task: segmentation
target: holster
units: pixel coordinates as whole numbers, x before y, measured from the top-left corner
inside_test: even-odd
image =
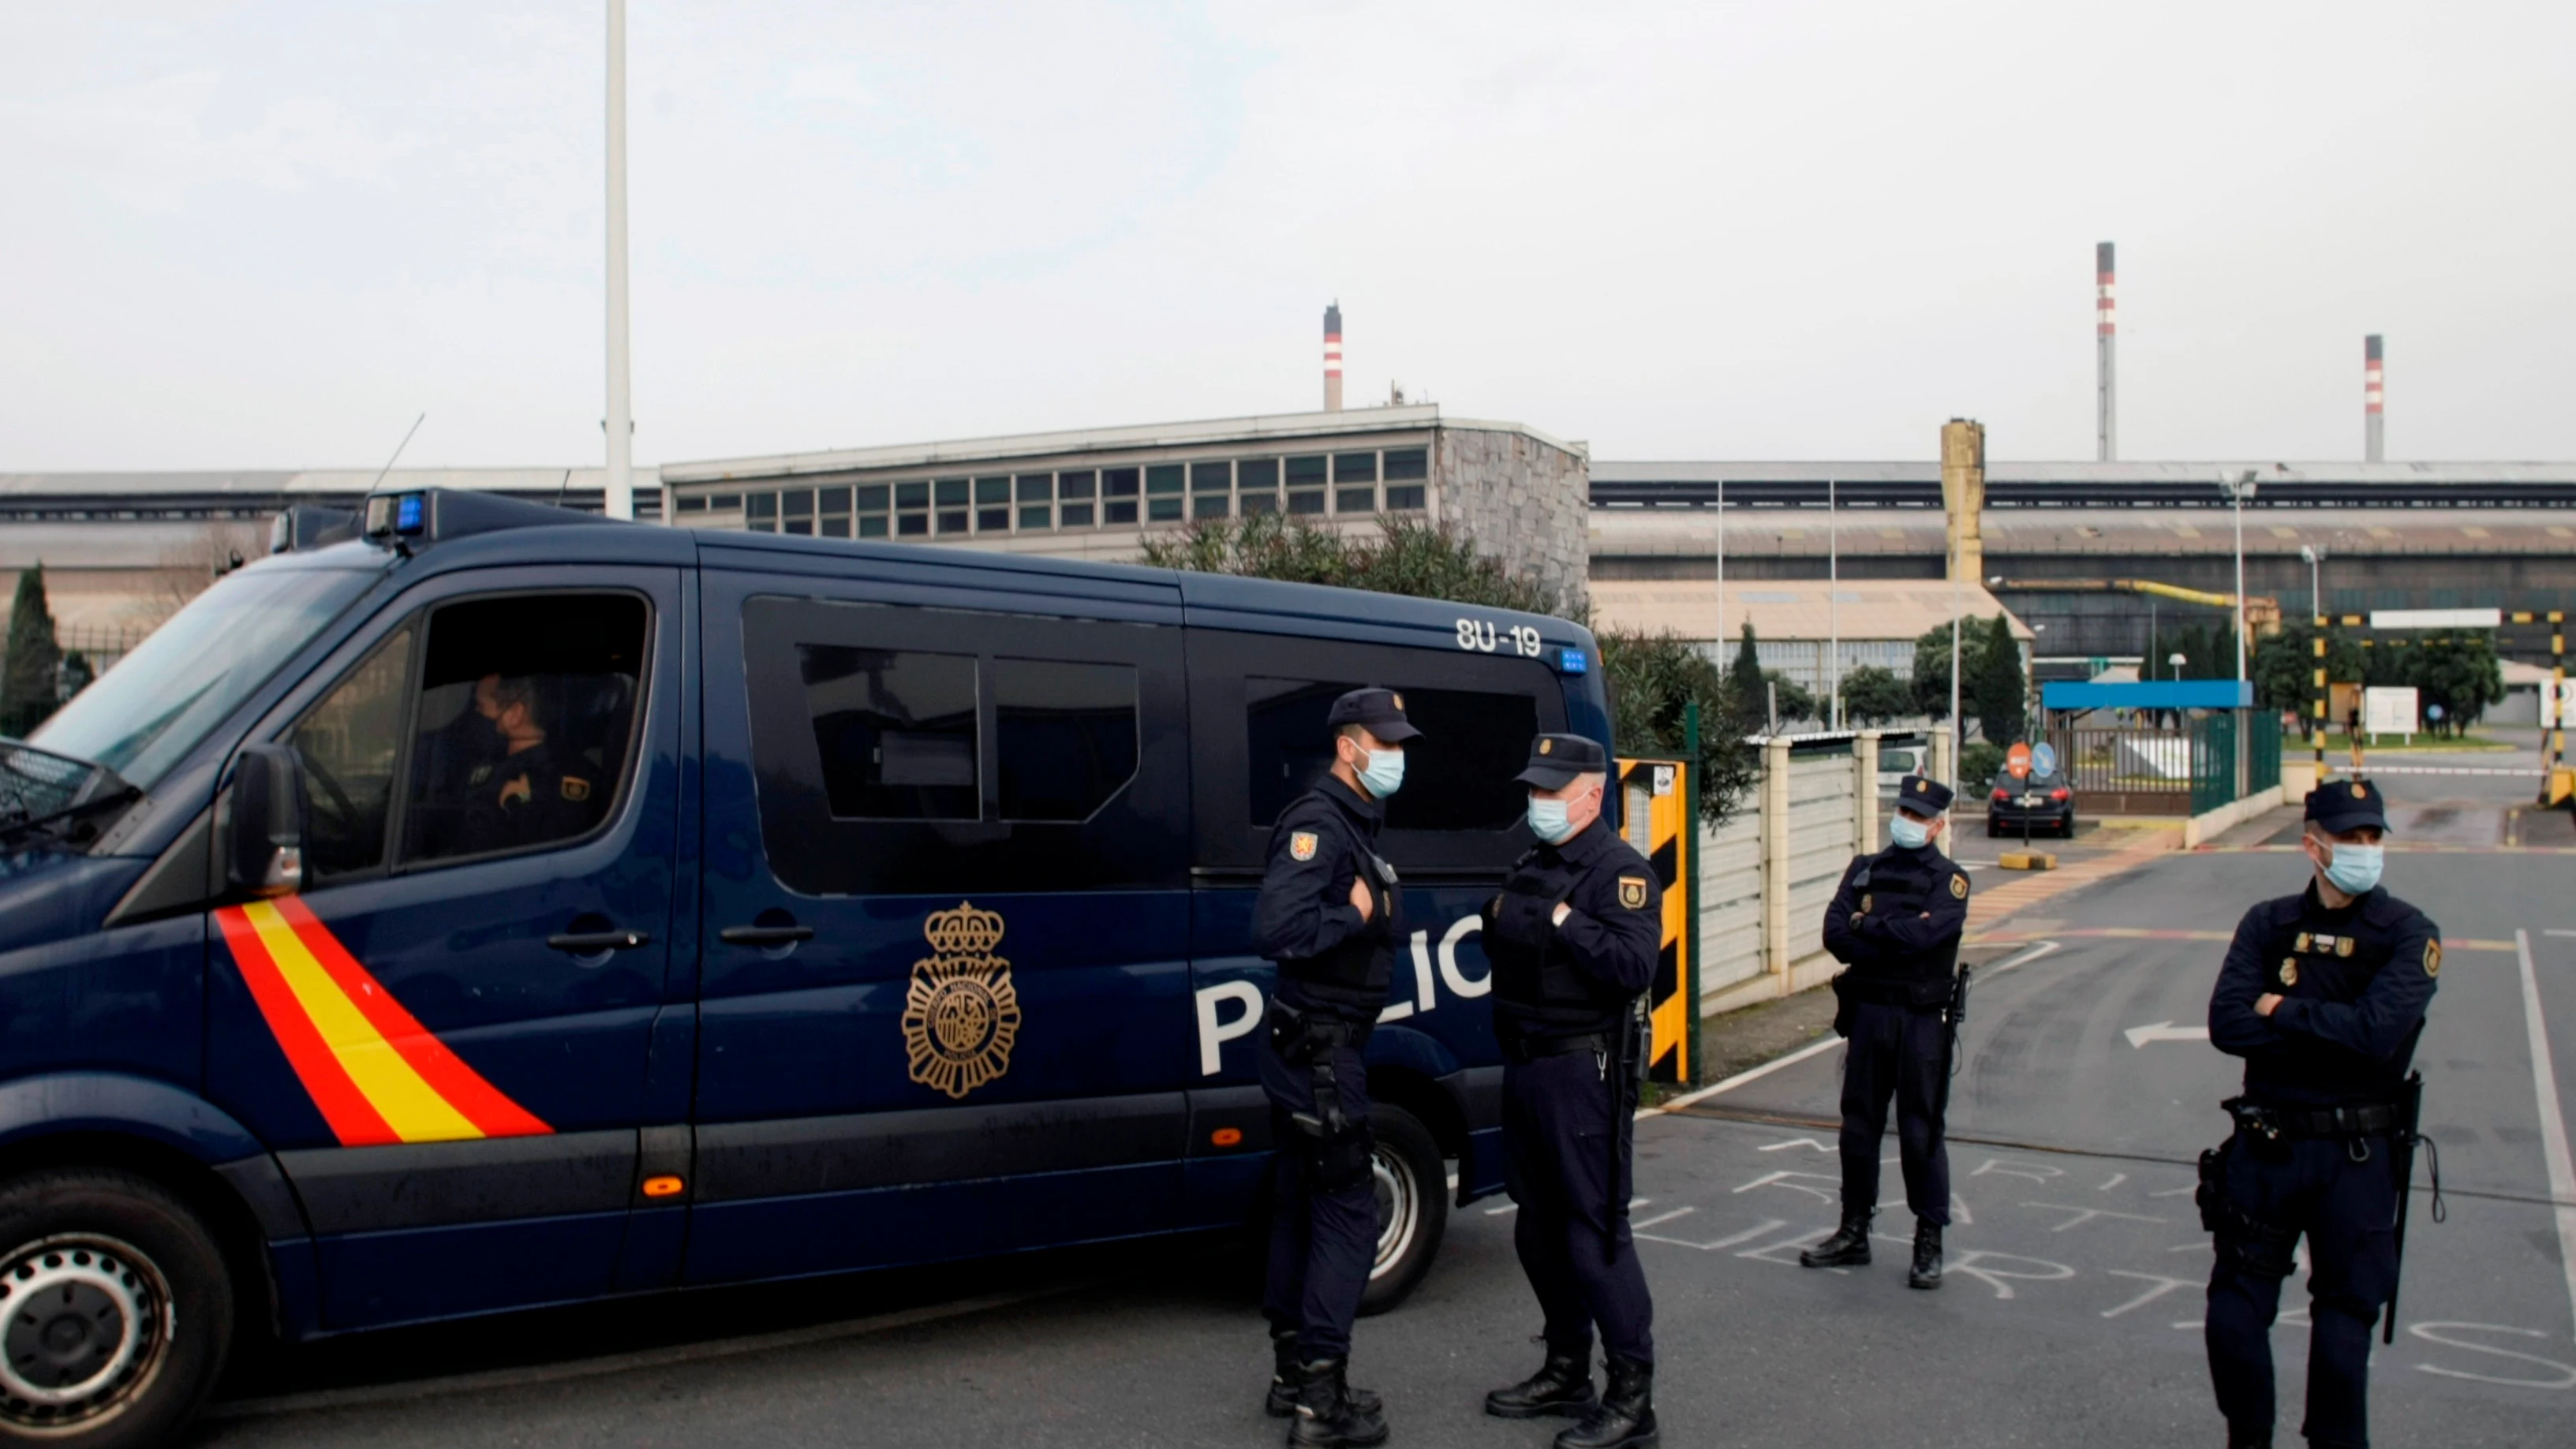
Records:
[[[1293,1133],[1292,1145],[1307,1158],[1317,1187],[1327,1191],[1339,1191],[1367,1177],[1374,1149],[1373,1135],[1366,1120],[1354,1120],[1344,1111],[1335,1056],[1340,1049],[1359,1045],[1365,1040],[1366,1028],[1306,1012],[1273,998],[1268,1011],[1272,1045],[1286,1065],[1308,1069],[1314,1110],[1284,1114]]]
[[[2219,1256],[2240,1271],[2254,1276],[2285,1278],[2295,1270],[2293,1251],[2298,1231],[2264,1222],[2232,1199],[2227,1187],[2227,1161],[2244,1136],[2238,1132],[2216,1149],[2204,1150],[2199,1157],[2199,1181],[2194,1194],[2204,1229],[2214,1235]]]
[[[1831,977],[1830,985],[1836,999],[1836,1007],[1832,1022],[1832,1028],[1838,1037],[1850,1038],[1855,1022],[1857,1004],[1849,982],[1851,972],[1847,970]]]

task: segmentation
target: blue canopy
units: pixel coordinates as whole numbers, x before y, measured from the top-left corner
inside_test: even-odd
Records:
[[[2042,685],[2042,705],[2048,710],[2119,709],[2244,709],[2252,707],[2251,681],[2191,679],[2129,682],[2050,681]]]

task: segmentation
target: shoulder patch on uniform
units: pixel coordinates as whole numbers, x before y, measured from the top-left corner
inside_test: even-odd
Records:
[[[1643,877],[1622,875],[1617,880],[1619,899],[1624,908],[1632,910],[1642,909],[1646,903],[1650,881]]]
[[[1949,889],[1954,898],[1964,900],[1969,896],[1969,881],[1963,873],[1954,873],[1950,879]]]
[[[591,793],[591,783],[585,779],[568,776],[560,778],[559,786],[562,797],[567,801],[576,802],[586,801]]]
[[[2335,950],[2338,957],[2349,958],[2353,953],[2355,946],[2353,938],[2348,935],[2337,937]]]
[[[2423,966],[2427,977],[2438,977],[2442,955],[2441,942],[2437,939],[2427,939],[2423,957]]]
[[[1315,832],[1299,831],[1291,835],[1289,853],[1293,859],[1300,862],[1309,861],[1315,856],[1318,846],[1318,837]]]

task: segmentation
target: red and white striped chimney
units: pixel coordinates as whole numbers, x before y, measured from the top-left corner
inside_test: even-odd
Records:
[[[2365,460],[2376,464],[2384,460],[2384,373],[2382,335],[2372,334],[2365,337],[2364,387],[2365,391]]]
[[[1324,346],[1324,410],[1329,411],[1343,410],[1343,352],[1341,315],[1337,300],[1328,306],[1324,318],[1325,341]]]
[[[2116,457],[2116,381],[2115,366],[2116,292],[2113,242],[2105,241],[2097,244],[2097,458],[2108,462]]]

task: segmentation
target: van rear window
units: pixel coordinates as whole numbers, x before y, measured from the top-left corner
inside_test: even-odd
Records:
[[[807,704],[832,815],[847,819],[973,820],[979,817],[976,664],[974,656],[801,644],[798,651]]]

